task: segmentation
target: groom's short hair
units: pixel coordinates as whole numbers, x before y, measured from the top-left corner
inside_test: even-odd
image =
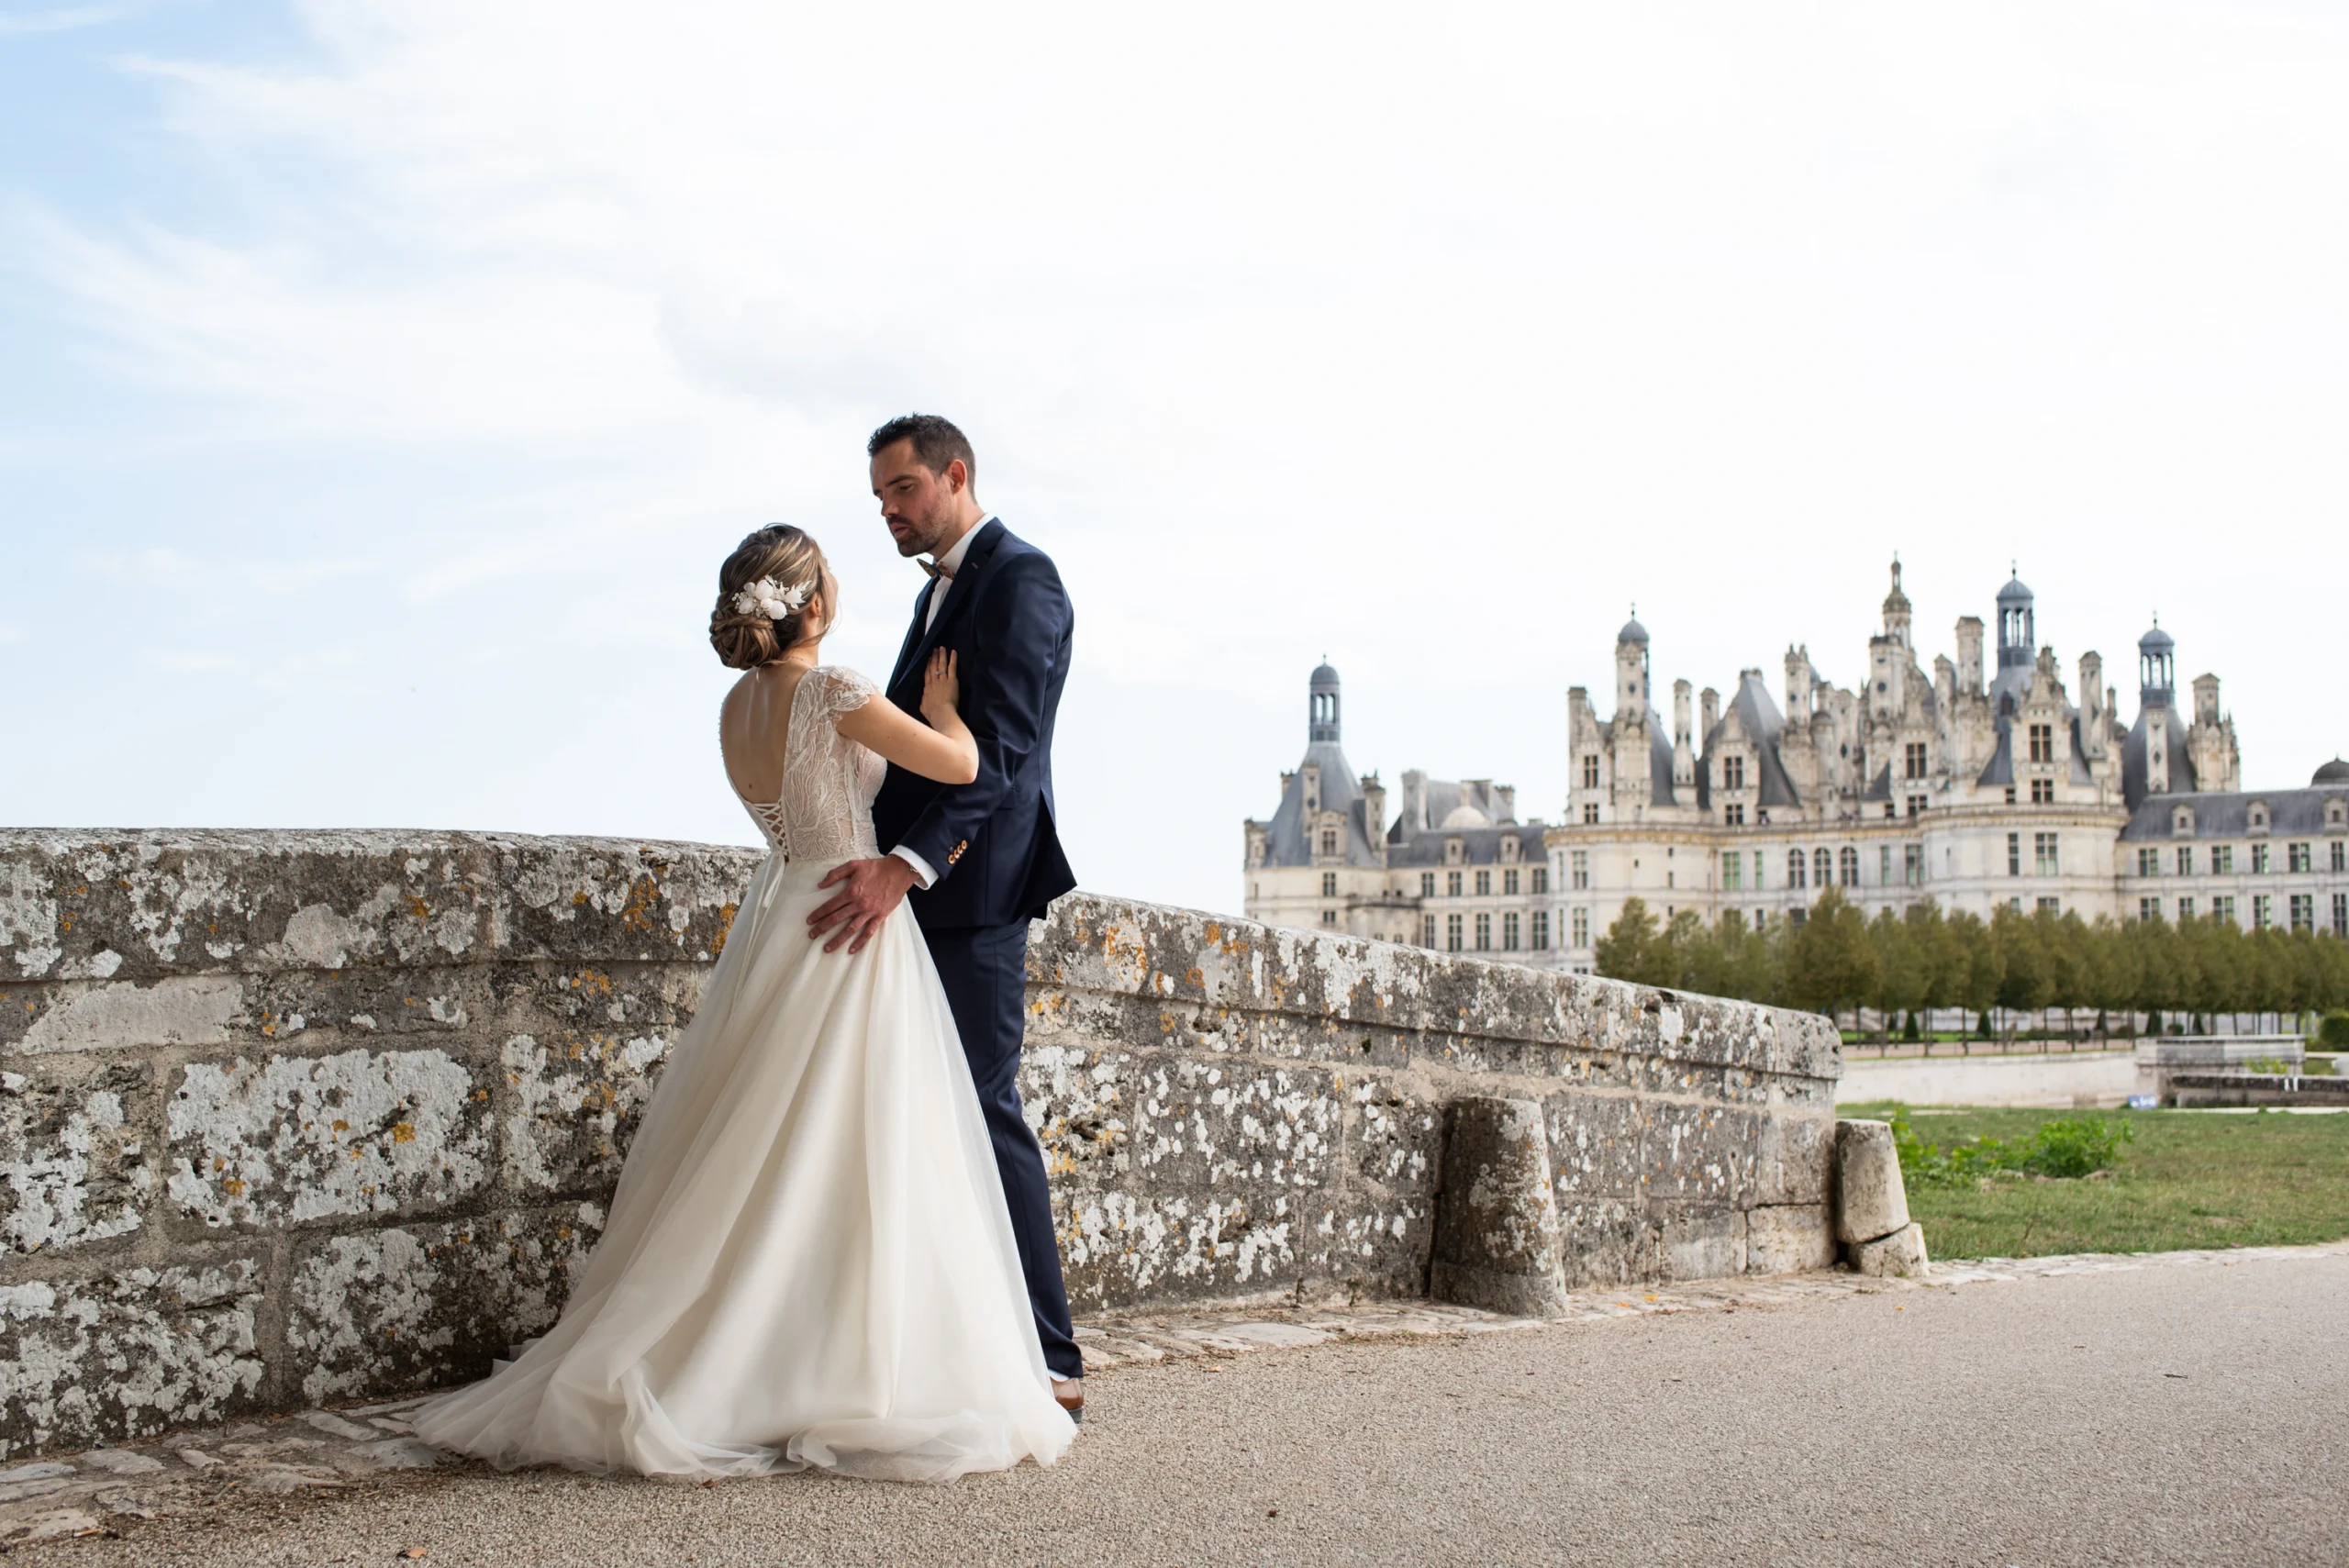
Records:
[[[874,431],[868,441],[867,450],[869,459],[902,440],[911,440],[916,459],[934,474],[941,474],[948,464],[959,459],[964,464],[967,484],[975,486],[975,460],[972,446],[960,428],[943,417],[915,413],[893,418]]]

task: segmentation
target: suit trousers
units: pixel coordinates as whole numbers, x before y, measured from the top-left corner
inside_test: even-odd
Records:
[[[1029,923],[1024,919],[1008,925],[923,930],[960,1035],[995,1153],[1046,1365],[1055,1377],[1080,1377],[1083,1359],[1073,1334],[1041,1151],[1022,1113],[1017,1080],[1025,1025],[1025,959]]]

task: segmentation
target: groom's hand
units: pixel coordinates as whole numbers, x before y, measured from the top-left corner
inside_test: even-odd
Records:
[[[825,888],[845,884],[835,895],[808,917],[810,940],[832,934],[824,951],[829,954],[847,943],[852,953],[860,952],[917,881],[917,873],[904,858],[891,855],[844,862],[829,873],[818,885]]]

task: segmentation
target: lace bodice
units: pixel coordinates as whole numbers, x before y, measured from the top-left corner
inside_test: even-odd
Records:
[[[864,676],[843,667],[818,666],[805,675],[792,696],[780,798],[764,804],[740,797],[774,851],[791,862],[843,861],[878,856],[870,807],[885,774],[886,762],[869,749],[838,733],[837,719],[875,697],[879,689]]]

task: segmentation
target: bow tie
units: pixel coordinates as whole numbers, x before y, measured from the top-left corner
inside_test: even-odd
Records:
[[[932,562],[917,558],[917,563],[930,579],[936,580],[942,578],[951,583],[953,573],[942,571],[941,567]]]

